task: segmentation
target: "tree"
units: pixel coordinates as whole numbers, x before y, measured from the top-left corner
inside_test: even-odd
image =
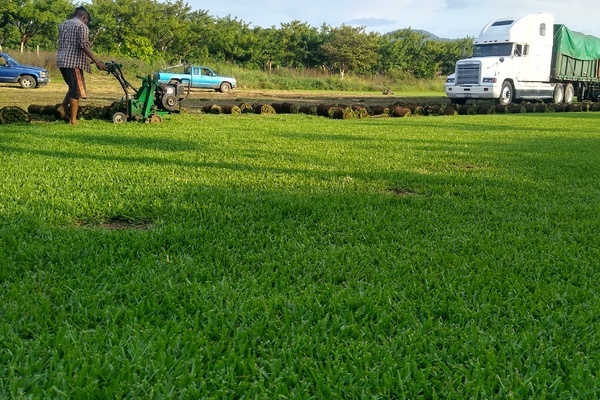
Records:
[[[397,71],[418,78],[430,78],[451,73],[454,69],[455,62],[459,59],[464,48],[472,48],[472,39],[446,40],[430,39],[426,34],[409,28],[400,30],[381,36],[381,42],[380,53],[381,57],[380,72],[388,73],[393,71]]]
[[[243,64],[249,64],[252,60],[252,51],[251,47],[252,39],[252,32],[247,23],[229,16],[223,18],[219,18],[215,21],[213,34],[206,39],[209,46],[209,52],[212,56],[228,62]]]
[[[173,2],[161,2],[154,0],[94,0],[89,10],[94,16],[89,30],[97,32],[95,40],[98,50],[130,57],[134,57],[147,61],[153,61],[164,56],[171,58],[184,56],[189,48],[184,42],[191,37],[190,19],[192,15],[190,7],[181,0],[177,0]]]
[[[382,44],[380,49],[381,59],[381,63],[380,67],[383,72],[387,72],[395,70],[414,76],[418,75],[423,69],[422,64],[427,62],[426,57],[423,51],[423,45],[427,39],[427,35],[409,28],[395,31],[382,37]]]
[[[331,28],[323,45],[322,49],[326,56],[329,63],[339,71],[340,79],[344,79],[344,76],[347,70],[353,70],[357,72],[366,72],[371,70],[379,61],[380,56],[378,52],[378,38],[376,34],[366,34],[363,27],[354,27],[343,25],[338,28]]]
[[[466,38],[462,39],[442,41],[439,49],[435,55],[439,68],[439,72],[443,75],[448,75],[454,72],[456,61],[464,57],[465,54],[472,54],[473,42],[473,38]]]
[[[6,0],[3,4],[0,10],[0,49],[12,38],[15,31],[13,24],[13,19],[18,9],[18,6],[15,0]]]
[[[157,14],[152,0],[142,0],[138,1],[130,0],[94,0],[88,9],[92,15],[92,20],[90,24],[90,30],[93,37],[95,49],[99,51],[123,56],[139,58],[150,61],[155,55],[155,48],[150,39],[149,31]]]
[[[312,66],[320,65],[323,61],[322,52],[320,48],[323,43],[323,38],[317,29],[299,21],[295,20],[290,23],[281,24],[281,28],[279,30],[284,53],[282,61],[286,67],[291,67],[295,68],[302,67],[309,68]]]
[[[15,28],[19,36],[19,43],[20,51],[23,52],[32,38],[37,36],[45,39],[49,42],[55,43],[57,38],[57,26],[66,17],[67,13],[72,13],[75,8],[69,0],[6,0],[7,4],[7,8],[3,10],[2,18],[3,32],[8,33],[6,26],[11,25]]]
[[[251,44],[252,54],[252,59],[256,61],[261,67],[262,69],[271,73],[273,65],[279,63],[283,58],[284,51],[281,36],[281,32],[273,27],[267,29],[259,27],[255,27],[253,31],[253,39]]]
[[[182,62],[186,60],[199,62],[209,57],[209,45],[207,39],[214,35],[215,22],[213,17],[209,16],[206,11],[200,10],[189,13],[183,24],[181,24],[175,33],[174,39],[169,48],[165,50],[165,57],[170,61],[175,61]]]

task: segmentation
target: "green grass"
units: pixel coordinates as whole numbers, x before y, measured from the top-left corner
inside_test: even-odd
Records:
[[[0,398],[283,398],[599,398],[597,373],[600,369],[600,232],[600,139],[597,132],[600,113],[555,113],[547,114],[348,120],[332,120],[308,116],[208,115],[175,115],[159,125],[83,122],[78,128],[59,123],[1,127],[0,141]]]
[[[382,75],[362,75],[348,74],[341,80],[338,74],[332,74],[319,70],[312,70],[276,69],[271,73],[232,66],[227,64],[215,66],[221,73],[236,77],[240,88],[286,90],[337,91],[346,92],[374,92],[380,94],[386,90],[391,90],[397,94],[405,95],[409,92],[415,93],[434,92],[438,95],[444,94],[444,88],[445,78],[418,79],[407,75],[398,76]]]

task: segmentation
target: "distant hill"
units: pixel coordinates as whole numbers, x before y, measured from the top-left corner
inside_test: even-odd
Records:
[[[434,34],[430,32],[425,30],[421,30],[415,29],[414,31],[422,34],[432,40],[441,40],[441,38]]]
[[[457,39],[442,38],[428,31],[424,30],[408,28],[406,29],[410,29],[415,32],[423,34],[427,39],[431,40],[446,41],[450,41],[455,40]],[[395,30],[384,35],[391,35],[400,30]]]

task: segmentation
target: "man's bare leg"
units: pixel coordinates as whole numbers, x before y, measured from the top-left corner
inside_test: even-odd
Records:
[[[70,119],[69,110],[68,112],[69,108],[70,101],[69,94],[67,94],[60,105],[58,107],[56,111],[57,113],[55,116],[60,119],[66,120],[69,121]]]
[[[71,98],[69,100],[70,109],[69,124],[77,124],[77,116],[79,103],[79,99]]]
[[[70,98],[68,93],[64,98],[62,102],[62,106],[65,111],[68,107],[70,103]]]

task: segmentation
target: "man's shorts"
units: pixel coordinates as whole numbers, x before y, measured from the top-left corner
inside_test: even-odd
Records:
[[[87,97],[86,93],[86,89],[83,71],[77,68],[60,68],[60,70],[64,80],[68,85],[69,89],[67,93],[68,98],[77,99],[81,98],[86,99]]]

